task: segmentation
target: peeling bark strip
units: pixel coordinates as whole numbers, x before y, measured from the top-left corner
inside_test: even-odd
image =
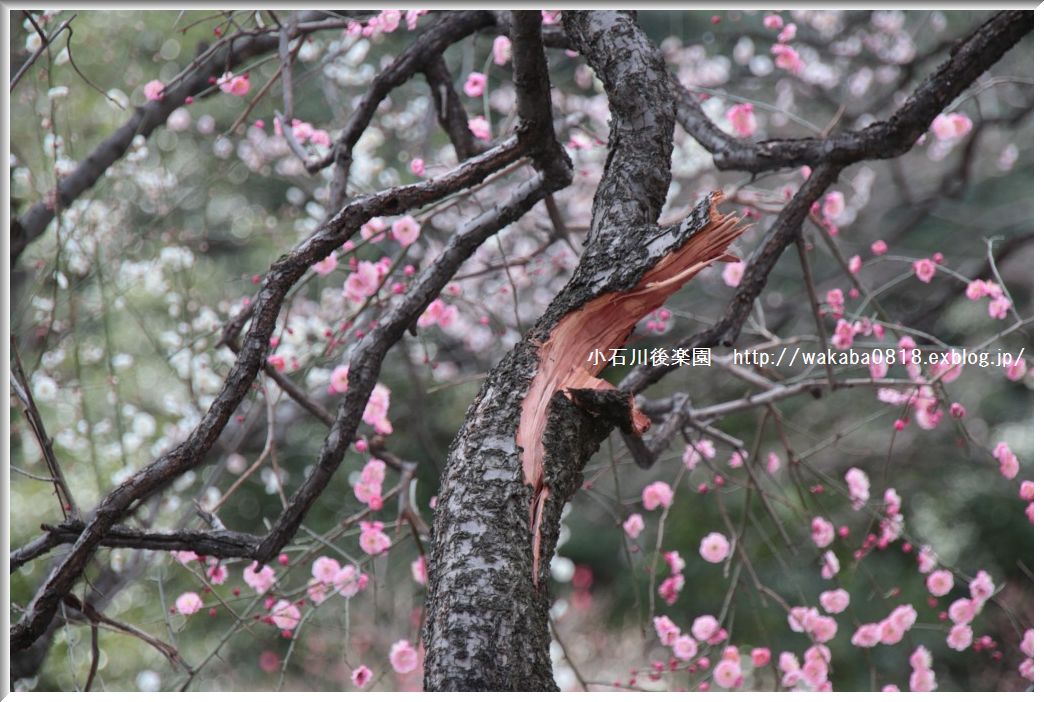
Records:
[[[431,690],[556,690],[549,654],[549,563],[558,539],[562,509],[582,483],[582,469],[612,428],[622,423],[631,431],[642,429],[642,417],[631,409],[629,397],[593,376],[602,369],[583,366],[593,347],[623,343],[636,322],[712,261],[721,259],[729,242],[743,231],[735,218],[715,213],[713,196],[703,199],[683,222],[667,227],[656,226],[669,183],[675,107],[662,55],[637,26],[630,12],[566,12],[563,16],[567,32],[606,86],[612,119],[605,173],[595,196],[590,233],[575,273],[527,335],[489,374],[452,445],[442,477],[433,529],[425,628],[425,688]],[[543,56],[522,55],[540,45],[538,36],[513,12],[512,39],[517,64],[545,71]],[[518,91],[535,90],[538,81],[517,82]]]
[[[544,436],[547,429],[552,396],[563,390],[571,401],[586,410],[589,405],[570,396],[570,390],[616,390],[611,383],[596,377],[606,366],[606,360],[592,365],[586,361],[591,351],[622,347],[639,320],[660,306],[701,270],[715,261],[736,258],[726,253],[727,246],[745,230],[734,215],[722,216],[713,208],[720,195],[716,193],[678,226],[682,234],[691,236],[682,246],[663,257],[641,278],[634,289],[605,293],[564,316],[537,347],[538,368],[524,400],[516,440],[523,452],[522,465],[524,483],[534,491],[530,514],[533,553],[532,578],[536,586],[539,566],[542,511],[550,489],[544,480]],[[627,403],[630,433],[643,433],[649,426],[649,419],[633,406],[633,396],[618,396]],[[622,418],[618,418],[611,424],[619,424]]]

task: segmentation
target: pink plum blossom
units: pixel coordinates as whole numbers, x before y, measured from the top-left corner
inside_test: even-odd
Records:
[[[673,492],[669,485],[662,481],[656,481],[646,486],[643,490],[642,497],[643,507],[647,510],[653,510],[661,506],[666,508],[671,506],[673,499]]]
[[[634,513],[629,516],[627,520],[623,523],[622,528],[630,539],[636,539],[640,533],[645,527],[644,521],[640,514]]]
[[[187,615],[191,615],[199,611],[203,606],[203,601],[197,593],[193,592],[185,592],[178,596],[175,601],[175,608],[180,614]]]
[[[681,635],[676,638],[672,645],[672,650],[675,656],[683,661],[687,661],[693,658],[696,654],[698,646],[696,642],[691,636],[685,635]]]
[[[144,94],[147,100],[154,101],[162,100],[166,86],[162,81],[156,80],[152,80],[145,84],[144,89]]]
[[[822,210],[824,216],[830,220],[835,220],[843,214],[845,207],[845,199],[843,193],[836,191],[830,191],[824,198]]]
[[[722,562],[729,555],[731,548],[729,541],[725,536],[717,532],[711,532],[701,540],[699,551],[702,558],[709,562],[714,564]]]
[[[680,574],[674,574],[664,579],[658,589],[658,594],[669,604],[674,604],[677,600],[679,593],[683,589],[685,581],[684,576]]]
[[[421,315],[418,319],[417,325],[421,328],[425,328],[436,325],[444,329],[450,327],[458,317],[458,309],[453,305],[447,304],[437,297]]]
[[[330,254],[318,262],[313,264],[312,268],[319,276],[326,276],[337,268],[338,260],[336,253],[330,253]]]
[[[1034,499],[1034,481],[1023,481],[1020,486],[1019,495],[1020,499],[1032,502]]]
[[[934,671],[930,669],[922,669],[918,670],[914,670],[910,678],[910,688],[911,692],[930,692],[937,689],[937,685]]]
[[[811,537],[814,544],[819,548],[825,548],[833,542],[835,535],[835,531],[833,525],[828,521],[819,516],[812,519],[811,528]]]
[[[378,434],[386,435],[392,433],[392,427],[386,416],[390,406],[390,389],[383,384],[378,382],[371,393],[364,411],[362,419],[367,424],[373,427]]]
[[[838,589],[825,591],[820,594],[819,601],[824,610],[830,613],[835,614],[843,612],[848,606],[850,601],[850,595],[845,589]]]
[[[972,121],[968,116],[963,113],[951,113],[947,114],[941,114],[936,117],[931,124],[930,128],[934,136],[941,141],[954,141],[960,139],[970,131],[973,125]]]
[[[324,584],[332,584],[341,566],[335,559],[325,556],[321,556],[313,562],[311,570],[312,576],[317,580]]]
[[[418,239],[420,231],[420,226],[412,216],[407,215],[396,220],[392,226],[392,237],[404,248],[408,247]]]
[[[684,569],[685,565],[684,559],[679,555],[678,551],[668,551],[663,554],[664,559],[671,573],[676,575]]]
[[[881,628],[879,624],[875,623],[869,623],[858,627],[852,637],[851,642],[853,646],[868,648],[875,646],[881,641]]]
[[[854,329],[851,323],[843,319],[839,319],[835,325],[835,329],[830,341],[833,346],[842,351],[850,349],[854,342]]]
[[[351,675],[352,681],[356,688],[364,688],[369,682],[373,675],[372,671],[366,665],[362,665],[353,670]]]
[[[912,265],[913,269],[917,278],[925,283],[929,283],[934,276],[936,271],[936,265],[929,259],[926,258],[915,261]]]
[[[985,570],[979,570],[974,578],[969,585],[970,591],[974,600],[981,601],[991,598],[995,591],[995,585],[990,575]]]
[[[481,140],[489,140],[492,134],[490,125],[486,118],[480,116],[469,119],[468,124],[469,129],[475,137]]]
[[[364,552],[370,555],[378,555],[390,548],[391,544],[390,538],[383,531],[383,524],[380,522],[372,522],[360,521],[361,532],[359,542],[361,547]]]
[[[1012,305],[1011,301],[1005,296],[993,298],[988,305],[988,313],[991,318],[996,319],[1005,319],[1009,310],[1011,309]]]
[[[971,627],[966,624],[957,624],[952,626],[946,638],[946,643],[949,648],[958,651],[963,651],[971,644],[973,637],[973,633]]]
[[[849,492],[849,497],[854,510],[859,510],[865,505],[869,498],[870,483],[866,473],[856,467],[852,467],[846,472],[845,477]]]
[[[768,665],[771,661],[771,651],[769,648],[761,647],[756,647],[751,650],[751,655],[752,663],[755,668],[759,668]]]
[[[492,48],[493,60],[496,65],[504,65],[511,60],[512,52],[512,47],[510,39],[506,36],[500,35],[494,39]]]
[[[391,646],[389,653],[389,660],[396,673],[405,674],[415,670],[419,662],[419,656],[417,651],[407,640],[403,639],[396,642]]]
[[[731,287],[738,287],[745,270],[745,263],[741,261],[728,263],[723,267],[722,274],[722,278],[726,286]]]
[[[249,79],[245,74],[241,75],[235,75],[230,72],[226,72],[217,80],[217,84],[221,91],[227,93],[237,96],[243,96],[249,93],[251,87]]]
[[[410,169],[413,174],[419,177],[423,176],[425,172],[425,163],[424,159],[420,158],[413,158],[410,163]]]
[[[766,472],[770,475],[774,475],[780,468],[781,462],[779,456],[774,452],[769,452],[766,458],[765,466]]]
[[[428,577],[426,560],[424,556],[419,556],[411,562],[411,575],[415,582],[422,586],[426,586],[428,581]]]
[[[257,561],[253,561],[251,565],[246,567],[243,572],[243,581],[260,595],[268,591],[274,583],[276,578],[274,570],[270,567],[266,565],[256,572],[255,569],[258,565]]]
[[[479,97],[484,94],[487,83],[487,78],[485,74],[473,72],[468,76],[462,91],[469,97]]]
[[[1016,476],[1020,468],[1018,460],[1014,453],[1010,449],[1006,442],[999,442],[994,449],[993,454],[994,458],[998,461],[1001,474],[1008,480],[1013,480]]]
[[[376,265],[368,260],[359,263],[356,271],[348,276],[344,284],[343,292],[344,297],[355,303],[362,303],[369,297],[376,293],[379,288],[381,275]]]
[[[338,570],[333,579],[332,584],[337,592],[345,598],[351,598],[361,590],[365,588],[368,582],[368,577],[365,573],[361,573],[354,565],[348,564]]]
[[[946,595],[952,590],[954,583],[953,575],[949,570],[939,569],[931,572],[926,580],[926,586],[930,594],[935,597],[941,597]]]
[[[757,124],[756,119],[753,113],[753,105],[750,103],[742,103],[730,107],[726,113],[726,117],[731,124],[733,133],[738,137],[745,138],[753,135],[757,128]]]
[[[281,598],[272,608],[270,614],[273,624],[282,630],[293,630],[301,620],[301,613],[298,607],[289,601]]]
[[[1028,657],[1034,657],[1034,628],[1030,628],[1025,631],[1022,639],[1020,643],[1020,649],[1022,653]]]
[[[966,598],[961,598],[952,602],[948,610],[949,619],[956,624],[968,624],[973,620],[977,613],[977,606],[973,601]]]
[[[725,689],[731,689],[741,685],[743,679],[740,665],[736,661],[723,659],[718,663],[713,672],[713,677],[716,684]]]
[[[783,28],[784,22],[781,16],[777,14],[768,14],[763,19],[763,26],[768,29],[779,30]]]
[[[331,373],[329,389],[331,393],[343,393],[347,391],[349,386],[348,376],[350,368],[348,364],[342,364],[335,367]]]
[[[777,43],[772,46],[771,52],[775,57],[775,63],[776,67],[794,74],[798,74],[804,69],[805,65],[797,51],[792,47],[783,43]]]
[[[694,620],[691,629],[693,635],[697,641],[705,642],[712,638],[716,632],[720,629],[720,625],[717,619],[711,615],[701,615]]]
[[[824,579],[830,579],[834,577],[839,573],[840,569],[839,561],[835,553],[831,550],[824,553],[823,556],[823,561],[821,569],[821,577]]]
[[[680,634],[680,628],[667,616],[660,615],[653,618],[653,626],[662,645],[671,646]]]
[[[691,470],[704,458],[712,458],[717,454],[713,444],[710,440],[704,439],[694,444],[687,444],[683,456],[683,463],[685,467]]]

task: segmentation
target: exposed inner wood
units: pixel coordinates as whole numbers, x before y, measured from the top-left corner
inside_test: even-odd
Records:
[[[523,450],[522,462],[524,481],[535,490],[530,513],[533,538],[533,578],[536,583],[539,560],[542,510],[549,488],[544,482],[544,451],[543,440],[550,400],[557,391],[573,388],[615,389],[611,383],[597,377],[609,359],[593,363],[588,360],[592,351],[599,349],[608,357],[608,349],[621,348],[639,320],[660,306],[701,270],[716,261],[737,260],[726,249],[746,228],[735,215],[721,215],[712,205],[708,224],[677,249],[665,256],[646,273],[632,290],[606,293],[565,315],[538,349],[539,366],[523,402],[516,442]],[[632,404],[632,428],[639,433],[644,432],[651,422]]]

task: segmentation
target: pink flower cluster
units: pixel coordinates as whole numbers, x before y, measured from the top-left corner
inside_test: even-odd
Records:
[[[683,456],[683,463],[687,469],[692,470],[704,458],[708,459],[713,458],[716,454],[716,450],[712,442],[708,439],[703,439],[694,444],[687,444]]]
[[[386,464],[381,460],[374,458],[367,462],[363,468],[360,479],[355,484],[353,488],[356,498],[361,502],[368,505],[371,510],[378,511],[383,505],[382,496],[382,486],[385,475]]]
[[[317,604],[323,602],[333,590],[347,599],[352,597],[367,586],[369,577],[352,564],[348,564],[342,567],[337,560],[326,556],[322,556],[314,560],[311,571],[313,576],[308,583],[308,594],[310,599]]]
[[[1012,305],[1011,300],[1005,295],[1002,287],[993,280],[986,281],[977,279],[970,282],[967,287],[965,293],[968,298],[973,301],[986,297],[990,298],[988,309],[989,317],[996,319],[1005,319]]]
[[[1029,503],[1025,511],[1026,515],[1032,525],[1034,521],[1034,485],[1033,481],[1023,481],[1020,486],[1019,497]]]
[[[1010,449],[1006,442],[999,442],[993,450],[993,457],[998,461],[1001,474],[1008,480],[1013,480],[1018,473],[1020,468],[1018,459]]]
[[[909,661],[913,670],[909,680],[911,692],[930,692],[937,689],[936,677],[932,667],[932,656],[924,646],[919,645],[915,651],[910,657]]]
[[[917,612],[911,605],[905,604],[897,607],[884,619],[876,623],[869,623],[858,627],[852,637],[851,642],[853,646],[869,648],[879,644],[892,645],[897,644],[911,628],[917,619]]]
[[[368,261],[360,261],[355,267],[355,271],[346,278],[343,288],[343,296],[356,304],[361,304],[368,298],[376,293],[380,287],[381,280],[387,272],[387,267]]]
[[[427,14],[429,10],[409,10],[404,13],[400,10],[383,10],[363,24],[353,20],[348,22],[345,33],[349,37],[370,37],[397,31],[404,18],[407,30],[411,31],[416,28],[419,17]]]
[[[832,691],[832,686],[828,678],[831,655],[830,649],[826,646],[821,644],[814,644],[804,652],[804,663],[800,663],[797,657],[793,652],[787,651],[781,652],[779,659],[779,668],[783,674],[781,684],[787,688],[792,688],[801,683],[816,691]]]
[[[1020,650],[1027,657],[1019,664],[1019,673],[1026,679],[1032,682],[1034,679],[1034,629],[1031,628],[1026,630],[1020,644]]]
[[[448,304],[439,298],[435,298],[418,318],[417,326],[421,328],[425,328],[436,325],[443,329],[448,329],[455,323],[459,315],[459,311],[456,305]]]
[[[388,435],[392,433],[393,428],[387,416],[390,405],[390,389],[381,383],[377,383],[370,395],[362,417],[364,422],[372,427],[377,434]]]

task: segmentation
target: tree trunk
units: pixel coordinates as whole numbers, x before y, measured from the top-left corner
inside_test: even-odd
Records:
[[[663,228],[656,226],[669,183],[675,107],[662,56],[637,26],[631,13],[619,12],[565,12],[564,27],[605,85],[613,118],[604,177],[596,193],[590,231],[576,272],[535,325],[488,376],[452,446],[442,480],[434,523],[425,633],[425,688],[432,690],[556,690],[549,654],[549,564],[558,539],[562,508],[581,485],[583,467],[615,425],[632,434],[648,426],[629,396],[596,377],[606,363],[590,363],[590,352],[622,346],[638,321],[712,261],[727,258],[726,247],[742,230],[735,219],[715,212],[713,196],[704,198],[682,222]]]

